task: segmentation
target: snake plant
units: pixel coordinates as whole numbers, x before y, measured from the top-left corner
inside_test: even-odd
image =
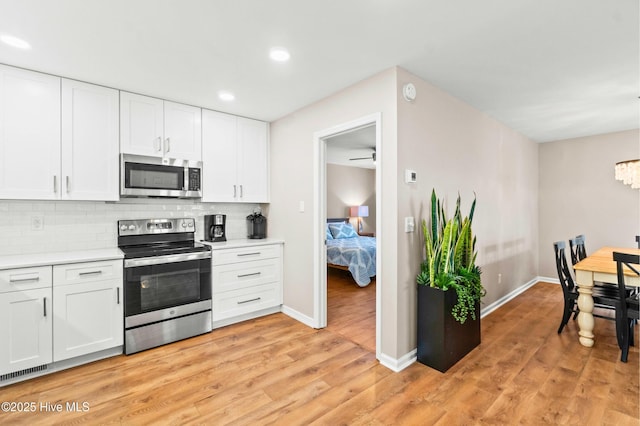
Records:
[[[445,291],[451,288],[455,289],[459,300],[452,310],[452,314],[457,321],[464,323],[469,316],[476,320],[475,305],[486,293],[480,278],[481,270],[475,263],[477,254],[476,249],[476,239],[472,231],[472,224],[476,203],[475,196],[468,216],[462,217],[460,206],[461,200],[459,194],[456,203],[456,207],[453,217],[448,219],[444,207],[444,203],[438,199],[434,189],[431,195],[431,215],[429,224],[423,218],[422,227],[425,243],[425,258],[421,265],[421,270],[417,277],[417,284],[440,288]]]

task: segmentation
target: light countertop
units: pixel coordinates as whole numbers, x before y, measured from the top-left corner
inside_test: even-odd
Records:
[[[234,248],[251,247],[266,245],[277,244],[284,244],[284,240],[279,239],[275,238],[266,238],[262,239],[236,239],[230,240],[223,242],[219,242],[199,241],[211,247],[212,250],[217,250]]]
[[[72,251],[45,253],[24,254],[0,256],[0,269],[8,269],[51,265],[98,261],[119,259],[123,259],[124,255],[118,248],[108,248],[106,249],[96,249],[77,251]]]

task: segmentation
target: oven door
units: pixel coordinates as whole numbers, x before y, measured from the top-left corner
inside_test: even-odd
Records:
[[[161,312],[170,308],[175,308],[173,315],[180,311],[192,311],[193,307],[204,306],[211,306],[211,265],[210,252],[184,255],[164,256],[125,260],[124,283],[125,318],[136,316],[142,320],[147,316],[152,317],[154,312]],[[197,257],[208,256],[204,258]]]

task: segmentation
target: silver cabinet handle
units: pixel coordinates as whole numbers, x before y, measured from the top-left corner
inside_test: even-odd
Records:
[[[255,301],[261,300],[261,297],[258,297],[256,298],[243,301],[238,301],[237,304],[243,304]]]
[[[237,275],[238,278],[240,278],[252,276],[257,276],[261,274],[261,272],[256,272],[254,273],[250,273]]]
[[[238,257],[249,256],[255,255],[259,255],[262,253],[260,252],[252,252],[250,253],[241,253],[237,254]]]
[[[240,185],[240,198],[244,197],[243,196],[243,185]]]
[[[164,152],[168,153],[170,150],[170,138],[166,138],[166,151]]]
[[[24,278],[16,279],[10,278],[9,282],[13,283],[26,282],[35,282],[39,281],[40,278],[38,277],[30,277],[28,278]]]
[[[102,274],[103,271],[101,270],[95,270],[97,271],[80,272],[79,275],[80,276],[97,275]]]
[[[44,297],[43,299],[44,311],[44,317],[48,316],[47,315],[46,304],[46,299],[48,298]]]
[[[163,150],[162,149],[162,137],[160,136],[154,140],[154,145],[157,146],[156,150],[159,151]],[[157,140],[157,145],[156,143]]]
[[[69,193],[70,189],[70,180],[69,176],[66,176],[66,192]]]
[[[56,193],[57,193],[57,177],[55,174],[53,177],[53,192]]]
[[[237,194],[237,186],[235,185],[233,185],[233,189],[234,193],[233,197],[236,198]]]
[[[117,292],[117,303],[119,306],[120,302],[120,288],[118,287],[116,288]]]

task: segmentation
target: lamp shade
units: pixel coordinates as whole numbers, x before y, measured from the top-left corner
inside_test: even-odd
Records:
[[[368,217],[369,213],[368,208],[368,206],[353,206],[351,207],[350,208],[350,212],[349,216],[352,217]]]

